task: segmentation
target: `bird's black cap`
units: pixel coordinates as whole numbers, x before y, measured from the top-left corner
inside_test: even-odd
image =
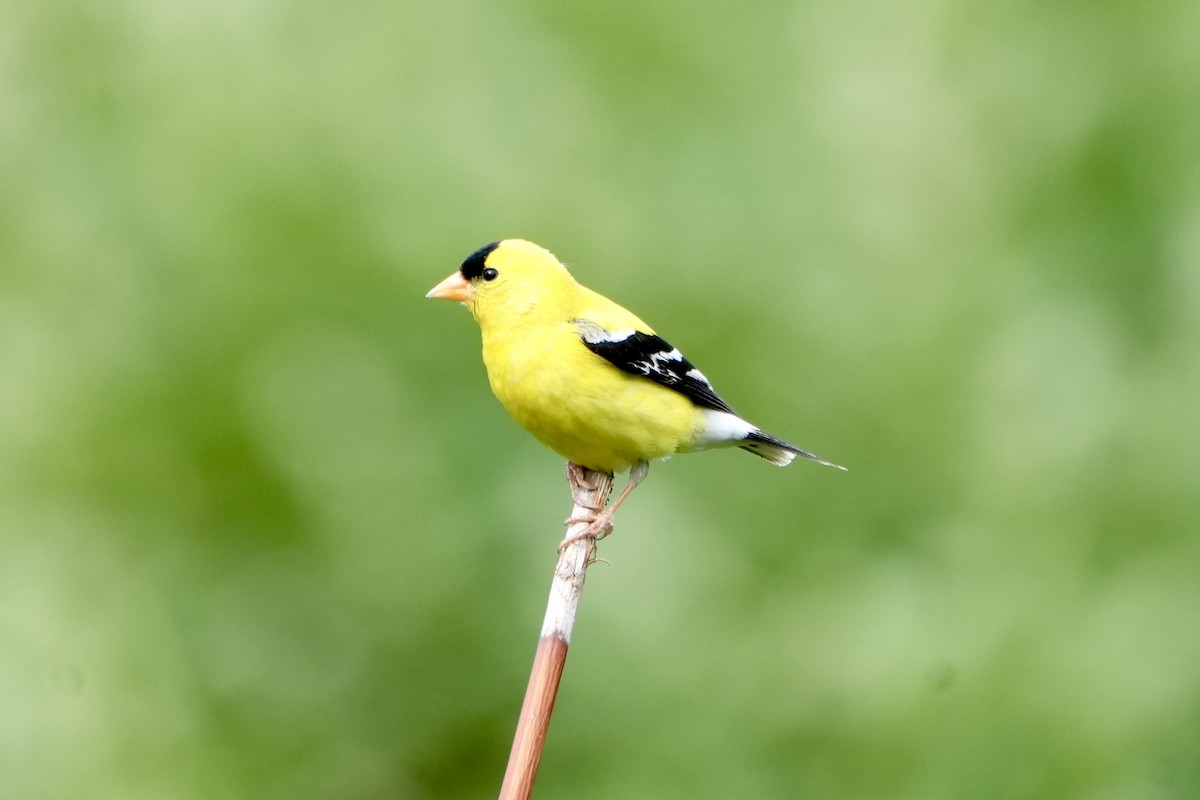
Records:
[[[470,255],[462,264],[460,270],[463,277],[468,280],[472,280],[481,276],[484,269],[486,260],[489,254],[499,246],[500,242],[497,241],[480,248]]]

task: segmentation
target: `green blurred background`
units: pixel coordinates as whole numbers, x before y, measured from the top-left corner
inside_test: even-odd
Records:
[[[0,11],[0,795],[19,800],[177,798],[474,798],[494,795],[504,768],[569,501],[560,460],[510,422],[486,388],[476,327],[464,309],[422,297],[480,244],[517,235],[549,246],[589,285],[632,307],[699,364],[737,408],[772,432],[851,467],[847,475],[801,463],[781,471],[735,451],[683,457],[652,469],[593,568],[538,786],[541,798],[1194,798],[1200,795],[1200,11],[1196,2],[734,3],[375,2],[47,3],[14,0]]]

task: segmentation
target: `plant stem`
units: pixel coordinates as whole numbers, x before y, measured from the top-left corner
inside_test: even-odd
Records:
[[[587,519],[605,507],[612,489],[612,474],[592,471],[568,462],[567,470],[574,506],[551,586],[545,617],[515,735],[506,772],[499,796],[500,800],[527,800],[531,794],[569,646],[576,613],[583,590],[587,567],[595,560],[596,540],[589,536],[571,541],[588,528]]]

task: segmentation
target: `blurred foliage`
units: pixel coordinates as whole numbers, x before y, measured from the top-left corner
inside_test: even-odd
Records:
[[[475,326],[462,309],[421,296],[480,244],[521,235],[553,248],[585,282],[634,308],[701,365],[731,402],[768,429],[851,467],[845,475],[803,464],[780,471],[735,452],[682,457],[652,469],[593,570],[539,783],[539,796],[585,798],[1197,798],[1200,784],[1200,7],[1194,3],[719,3],[385,2],[10,3],[0,8],[0,766],[5,798],[461,798],[493,795],[504,768],[568,500],[560,461],[509,422],[486,388]]]

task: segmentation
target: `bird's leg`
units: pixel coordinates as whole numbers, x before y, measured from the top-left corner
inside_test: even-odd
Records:
[[[633,464],[626,484],[616,499],[604,509],[593,509],[596,513],[582,517],[573,517],[565,522],[569,525],[581,522],[589,523],[584,530],[565,539],[560,546],[560,552],[575,541],[585,538],[601,539],[611,533],[613,517],[620,506],[634,489],[644,480],[648,473],[649,463],[643,460]],[[571,463],[568,467],[568,480],[571,482],[573,497],[577,497],[578,480],[583,476],[572,474],[572,466],[581,471],[582,469]]]

